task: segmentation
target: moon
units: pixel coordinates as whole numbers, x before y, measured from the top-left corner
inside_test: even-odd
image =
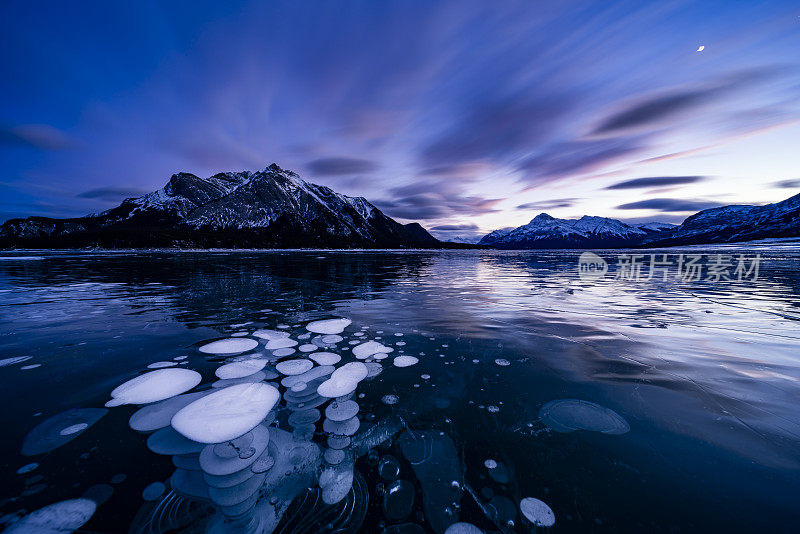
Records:
[[[697,52],[701,52],[703,51],[705,47],[704,45],[700,45],[697,50]]]

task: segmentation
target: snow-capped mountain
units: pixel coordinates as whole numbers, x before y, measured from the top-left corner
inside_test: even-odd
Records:
[[[669,231],[652,236],[643,242],[647,246],[665,246],[695,244],[739,242],[771,238],[800,237],[800,193],[783,201],[762,206],[746,205],[734,205],[704,210],[687,218],[681,225]]]
[[[504,249],[584,248],[607,248],[633,246],[671,226],[665,223],[647,223],[630,225],[615,219],[600,217],[584,216],[579,219],[558,219],[542,212],[525,225],[516,228],[495,230],[481,239],[478,244]]]
[[[176,173],[162,189],[137,198],[126,199],[119,206],[99,214],[69,219],[35,217],[9,220],[0,227],[0,244],[6,246],[49,247],[98,246],[103,247],[149,247],[172,246],[201,247],[329,247],[333,248],[438,246],[439,242],[417,223],[403,225],[388,217],[364,198],[341,195],[327,187],[305,182],[296,174],[273,164],[261,172],[220,173],[209,178],[201,178],[189,173]]]

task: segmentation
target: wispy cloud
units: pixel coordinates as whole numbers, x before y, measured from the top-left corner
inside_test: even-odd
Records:
[[[645,177],[628,180],[611,185],[605,188],[608,190],[633,189],[657,187],[689,184],[699,182],[708,178],[704,176],[661,176],[657,177]]]
[[[695,212],[725,205],[718,202],[668,198],[654,198],[646,200],[628,203],[617,206],[618,209],[632,210],[637,209],[646,209],[670,213]]]

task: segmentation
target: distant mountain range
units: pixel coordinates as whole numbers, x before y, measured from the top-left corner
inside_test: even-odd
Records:
[[[119,206],[99,214],[67,219],[36,217],[9,220],[0,227],[0,247],[55,248],[93,247],[116,248],[145,247],[225,247],[280,248],[295,247],[358,248],[435,247],[452,246],[439,241],[417,223],[402,224],[387,216],[364,198],[341,195],[326,187],[306,182],[293,173],[273,164],[261,172],[220,173],[206,179],[187,173],[176,173],[162,189],[137,198],[126,199]]]
[[[674,225],[654,222],[634,225],[627,224],[615,219],[589,216],[584,216],[579,219],[559,219],[544,213],[538,215],[527,224],[516,228],[507,228],[493,231],[482,238],[477,244],[506,249],[603,248],[628,247],[638,245],[648,238],[672,229]]]
[[[538,215],[527,224],[516,228],[506,228],[493,231],[479,240],[477,244],[502,249],[549,249],[650,247],[737,242],[771,238],[800,237],[800,194],[780,202],[763,206],[737,205],[707,209],[690,216],[679,226],[663,223],[628,224],[615,219],[599,217],[584,216],[579,219],[558,219],[543,213]]]

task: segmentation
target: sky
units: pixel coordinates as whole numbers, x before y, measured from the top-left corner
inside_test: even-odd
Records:
[[[0,220],[31,215],[69,217],[104,211],[126,198],[161,188],[173,173],[183,171],[205,177],[221,171],[261,170],[273,162],[341,193],[364,197],[401,222],[418,221],[440,237],[475,236],[499,228],[525,224],[539,213],[568,218],[589,214],[636,222],[653,220],[677,223],[700,209],[727,204],[776,202],[800,192],[800,8],[796,1],[494,1],[370,0],[243,2],[27,2],[3,1],[0,19]]]

